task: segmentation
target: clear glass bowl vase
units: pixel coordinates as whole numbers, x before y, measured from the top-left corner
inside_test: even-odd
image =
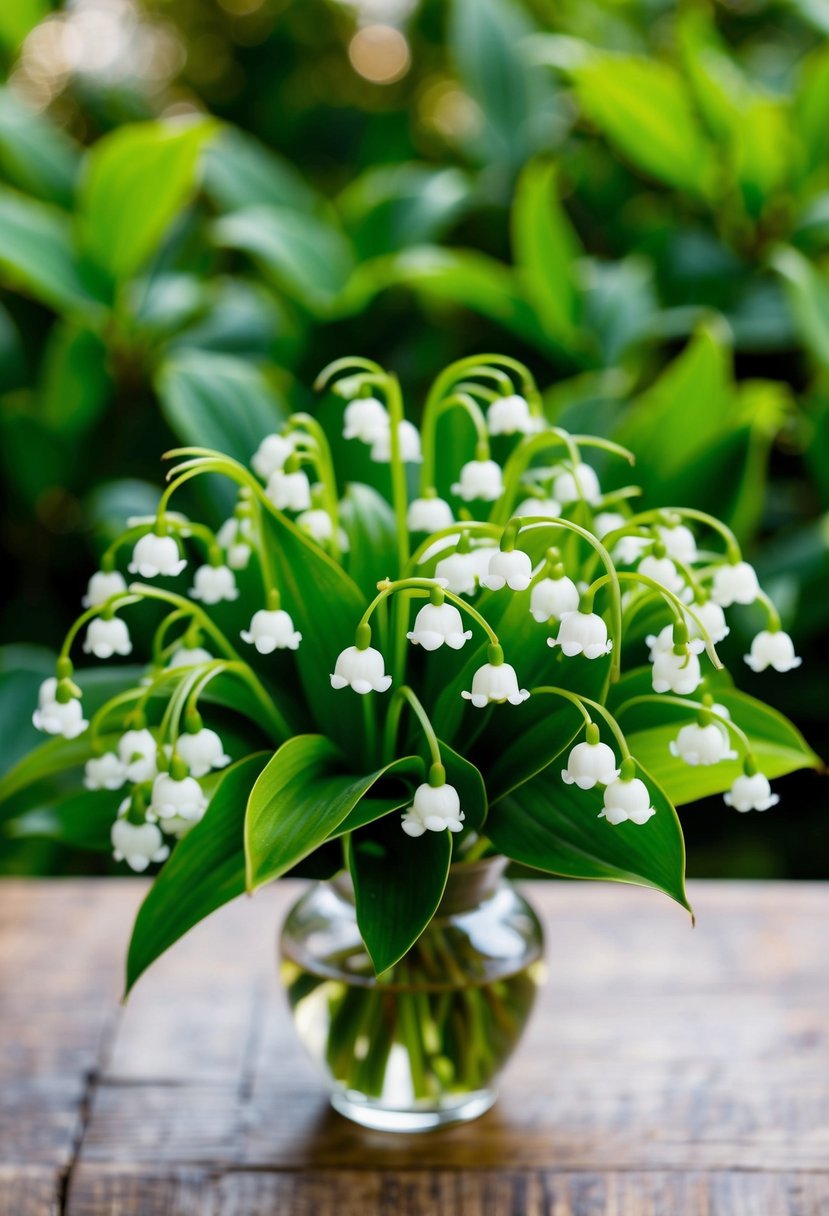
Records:
[[[283,927],[280,943],[282,977],[299,1038],[328,1081],[333,1107],[354,1121],[377,1130],[417,1132],[477,1117],[495,1102],[497,1077],[518,1042],[532,1008],[542,969],[543,934],[535,911],[504,876],[506,860],[500,857],[453,866],[444,896],[434,920],[404,958],[378,981],[359,933],[351,884],[347,874],[314,885],[292,908]]]

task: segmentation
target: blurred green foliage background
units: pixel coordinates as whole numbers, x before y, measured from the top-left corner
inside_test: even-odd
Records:
[[[549,417],[632,445],[649,502],[693,504],[725,517],[744,542],[806,661],[789,676],[752,677],[740,659],[760,621],[748,611],[722,651],[741,683],[787,712],[826,756],[829,670],[829,8],[824,0],[739,0],[716,4],[633,0],[143,0],[8,0],[0,9],[0,56],[7,82],[0,95],[0,436],[6,499],[0,523],[5,588],[0,659],[0,725],[4,768],[31,745],[30,706],[99,551],[130,515],[151,510],[158,493],[161,452],[176,439],[222,448],[244,460],[285,411],[315,405],[307,387],[324,362],[348,352],[374,357],[399,371],[416,415],[418,394],[446,361],[480,350],[498,350],[526,360],[545,389]],[[817,877],[829,872],[822,780],[810,772],[781,782],[782,805],[767,816],[737,817],[716,799],[684,813],[691,874]],[[66,872],[106,867],[86,850],[98,828],[77,822],[70,832],[36,804],[13,808],[1,845],[5,870]],[[217,495],[199,506],[221,519]]]

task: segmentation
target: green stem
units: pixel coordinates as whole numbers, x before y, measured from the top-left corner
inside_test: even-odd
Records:
[[[705,712],[728,729],[741,744],[747,755],[751,755],[753,750],[750,740],[746,733],[729,718],[719,713],[710,706],[703,702],[691,701],[677,697],[663,694],[637,696],[624,703],[617,711],[619,716],[638,705],[644,704],[670,705],[697,713]]]
[[[395,756],[399,722],[404,702],[407,703],[417,718],[425,737],[433,765],[440,765],[442,761],[440,746],[433,726],[422,704],[412,689],[406,685],[400,685],[395,691],[389,704],[385,729],[385,753],[390,759]]]
[[[399,381],[395,375],[388,374],[385,385],[387,406],[390,422],[390,467],[393,509],[395,515],[399,570],[402,575],[409,558],[409,536],[407,522],[408,501],[405,464],[402,460],[400,444],[400,425],[404,420],[403,401]]]

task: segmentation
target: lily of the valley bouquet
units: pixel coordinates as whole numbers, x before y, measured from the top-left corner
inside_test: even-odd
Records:
[[[110,836],[115,858],[136,872],[162,866],[138,919],[129,955],[128,984],[193,924],[232,898],[298,868],[320,876],[345,868],[362,943],[377,975],[394,977],[438,911],[451,867],[499,854],[551,874],[636,883],[660,889],[685,905],[683,840],[675,806],[718,792],[733,812],[765,811],[777,802],[769,780],[816,760],[794,728],[769,707],[736,689],[717,656],[734,605],[757,605],[765,619],[745,658],[751,670],[789,671],[801,661],[730,529],[696,509],[651,509],[632,484],[604,494],[594,466],[631,462],[632,454],[607,441],[549,426],[530,372],[508,357],[485,355],[456,362],[438,377],[422,406],[420,428],[406,417],[397,377],[371,361],[350,357],[327,367],[317,382],[340,401],[341,434],[327,434],[316,417],[297,413],[261,442],[247,467],[215,451],[187,447],[167,454],[173,463],[154,518],[136,521],[106,552],[33,715],[36,726],[54,739],[25,761],[30,776],[83,763],[85,788],[118,801]],[[132,654],[131,628],[145,613],[153,631],[147,666],[107,701],[87,713],[73,662],[78,653],[103,661]],[[235,511],[217,532],[177,510],[183,489],[218,473],[235,487]],[[349,474],[354,458],[380,492]]]

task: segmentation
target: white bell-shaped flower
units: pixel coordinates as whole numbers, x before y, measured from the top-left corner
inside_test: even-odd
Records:
[[[581,654],[592,660],[609,653],[612,648],[612,640],[608,638],[607,627],[604,621],[598,614],[573,611],[563,616],[560,622],[558,636],[554,639],[548,639],[548,644],[552,647],[559,645],[564,656],[571,657]]]
[[[755,570],[748,562],[740,561],[733,564],[724,564],[718,567],[714,573],[711,592],[712,599],[722,607],[726,608],[736,603],[746,605],[755,601],[760,591],[759,583]]]
[[[518,548],[508,552],[496,549],[489,559],[487,571],[481,580],[484,586],[492,590],[498,590],[506,586],[515,591],[523,591],[529,587],[532,579],[532,562],[528,554]]]
[[[599,513],[595,516],[592,529],[595,535],[600,539],[625,526],[627,520],[625,516],[620,513],[608,511]]]
[[[604,792],[604,805],[599,817],[603,817],[614,826],[627,821],[640,825],[646,823],[656,812],[651,803],[650,795],[646,785],[638,778],[634,777],[627,780],[620,778],[608,785]]]
[[[444,644],[455,650],[459,650],[472,635],[472,630],[464,630],[461,614],[455,606],[445,602],[439,605],[428,603],[419,610],[415,619],[413,630],[407,632],[407,638],[414,644],[421,645],[426,651],[434,651]]]
[[[540,498],[532,497],[524,500],[516,507],[512,514],[514,519],[524,517],[557,520],[561,515],[561,504],[551,497],[544,497]]]
[[[453,553],[437,562],[435,572],[436,578],[442,581],[448,589],[456,594],[463,594],[470,595],[475,592],[478,567],[478,562],[475,551]]]
[[[239,595],[233,571],[225,564],[218,565],[206,564],[196,570],[194,576],[194,584],[189,593],[192,598],[200,601],[210,606],[226,601],[235,601]]]
[[[191,776],[195,778],[203,777],[213,769],[221,769],[230,763],[231,757],[225,753],[221,739],[214,730],[204,727],[195,732],[180,734],[176,746],[178,753],[188,766]]]
[[[654,662],[657,655],[673,649],[674,645],[674,624],[668,624],[661,629],[659,635],[648,635],[646,641],[649,647],[649,661]],[[688,646],[692,653],[697,654],[701,653],[704,648],[704,642],[697,637],[688,640]]]
[[[162,822],[177,817],[194,822],[199,821],[203,816],[208,804],[208,800],[197,780],[191,775],[178,779],[173,777],[170,773],[159,773],[153,782],[150,806],[152,813]]]
[[[126,580],[118,570],[111,571],[98,571],[92,575],[88,583],[86,595],[82,599],[82,607],[87,608],[100,606],[113,596],[125,592],[127,588]]]
[[[595,504],[601,500],[601,489],[599,479],[593,468],[584,462],[580,462],[573,470],[566,469],[559,472],[554,478],[552,488],[552,496],[562,504],[567,504],[582,499],[591,504]]]
[[[127,730],[120,739],[117,746],[118,757],[125,767],[127,779],[134,784],[151,780],[157,775],[157,752],[158,746],[151,732],[147,728]]]
[[[213,661],[213,656],[204,647],[191,647],[181,646],[176,649],[168,660],[167,667],[171,670],[179,668],[196,666]]]
[[[367,444],[372,444],[389,432],[390,424],[388,411],[381,401],[372,397],[354,399],[345,407],[343,434],[344,439],[357,439]]]
[[[591,789],[598,785],[610,785],[619,775],[619,770],[613,750],[606,744],[600,741],[582,741],[570,751],[566,768],[561,771],[562,780],[568,785],[573,784],[584,790]]]
[[[501,467],[491,459],[469,461],[462,466],[459,476],[459,481],[452,485],[452,493],[467,501],[481,500],[486,501],[494,501],[499,498],[503,490]]]
[[[410,503],[407,513],[407,528],[414,533],[421,532],[429,534],[451,527],[454,521],[452,510],[448,502],[436,496],[424,498],[417,498]]]
[[[83,651],[105,661],[116,655],[126,656],[132,652],[132,645],[126,623],[120,617],[114,616],[110,618],[99,617],[93,618],[89,623],[83,643]]]
[[[399,423],[398,431],[401,460],[405,463],[419,463],[422,459],[420,434],[416,426],[411,422],[404,419]],[[391,426],[389,425],[373,439],[370,455],[372,460],[379,463],[391,463]]]
[[[801,665],[802,659],[795,654],[794,644],[789,634],[781,630],[774,631],[762,631],[754,637],[749,655],[744,656],[745,662],[754,672],[760,672],[770,667],[781,673],[787,672]]]
[[[134,548],[132,558],[128,568],[131,573],[137,574],[142,578],[153,578],[160,575],[175,577],[183,571],[187,563],[180,555],[178,544],[174,537],[169,535],[160,536],[153,532],[148,532],[138,540]]]
[[[251,466],[262,481],[267,482],[275,472],[282,470],[286,462],[295,450],[296,441],[293,435],[270,434],[262,440],[257,450],[251,459]]]
[[[89,724],[84,718],[80,700],[74,697],[66,702],[57,700],[58,682],[55,677],[49,677],[41,684],[38,699],[38,705],[32,717],[32,722],[36,729],[51,735],[58,735],[68,739],[76,738],[85,731]]]
[[[458,833],[462,829],[465,816],[460,807],[460,799],[457,789],[446,783],[438,786],[422,783],[415,792],[412,805],[402,817],[402,828],[409,836],[419,837],[428,830],[437,832],[447,830]]]
[[[484,544],[478,546],[472,550],[473,563],[476,582],[479,585],[483,583],[489,572],[491,562],[494,556],[499,550],[497,546],[490,544]]]
[[[696,539],[691,529],[682,523],[672,526],[658,525],[657,533],[669,557],[686,565],[690,565],[697,560],[698,552]]]
[[[471,692],[463,690],[461,696],[477,708],[483,708],[492,703],[502,703],[507,702],[513,705],[522,704],[530,695],[528,690],[519,688],[516,672],[510,664],[502,662],[496,664],[486,663],[474,673]]]
[[[384,659],[382,653],[370,646],[361,649],[353,645],[341,652],[336,661],[335,672],[330,676],[331,686],[335,689],[340,689],[350,686],[356,693],[385,692],[391,686],[392,677],[384,673]]]
[[[712,641],[716,645],[730,633],[722,607],[713,600],[709,600],[702,604],[691,604],[692,609],[707,631]],[[700,637],[700,630],[692,617],[687,616],[687,623],[691,639]]]
[[[270,477],[267,483],[266,492],[267,497],[278,510],[288,510],[296,512],[301,512],[307,510],[311,507],[311,488],[308,476],[304,470],[300,469],[294,472],[288,473],[281,470],[275,471]]]
[[[529,434],[535,433],[544,426],[543,420],[534,416],[526,399],[517,393],[493,400],[487,410],[486,420],[488,429],[491,435]]]
[[[640,574],[651,579],[658,584],[677,595],[684,589],[685,581],[670,557],[657,557],[652,554],[648,554],[639,561],[637,569]]]
[[[679,695],[688,695],[694,692],[702,681],[699,659],[690,646],[686,646],[677,654],[674,648],[658,651],[653,661],[652,676],[652,686],[655,692],[660,693],[670,692]]]
[[[332,517],[327,510],[320,508],[312,508],[298,515],[296,520],[297,526],[309,535],[318,543],[323,545],[331,541],[334,536],[334,529]],[[341,551],[348,551],[348,538],[341,528],[338,533],[338,544]]]
[[[249,629],[241,632],[242,641],[254,645],[260,654],[269,654],[278,649],[297,650],[303,634],[295,630],[293,621],[289,613],[281,609],[273,610],[260,609],[254,614]]]
[[[151,863],[162,863],[169,855],[169,847],[164,844],[160,828],[154,823],[133,823],[125,816],[131,800],[126,799],[119,810],[119,816],[111,827],[111,842],[113,850],[113,856],[116,861],[124,861],[134,871],[140,873],[145,871]]]
[[[736,752],[731,749],[727,728],[717,722],[703,723],[691,723],[681,728],[676,739],[669,742],[670,753],[691,766],[707,766],[736,758]]]
[[[239,519],[235,517],[231,517],[223,523],[216,535],[217,544],[225,551],[228,566],[234,570],[242,570],[247,568],[252,552],[253,529],[251,520],[247,518]]]
[[[771,808],[779,802],[779,796],[771,793],[771,788],[767,777],[759,771],[751,775],[742,774],[735,779],[730,790],[724,794],[724,801],[727,805],[740,812],[748,812],[753,810],[764,811]]]
[[[85,788],[89,790],[113,790],[120,789],[126,781],[126,767],[115,752],[107,752],[100,756],[91,758],[86,762],[83,783]]]
[[[623,566],[634,565],[638,563],[652,543],[650,537],[630,535],[621,538],[614,547],[612,555],[615,564]]]
[[[552,618],[563,618],[565,614],[577,612],[581,595],[574,582],[567,575],[559,578],[543,578],[533,585],[530,598],[530,611],[535,620],[542,624]]]

